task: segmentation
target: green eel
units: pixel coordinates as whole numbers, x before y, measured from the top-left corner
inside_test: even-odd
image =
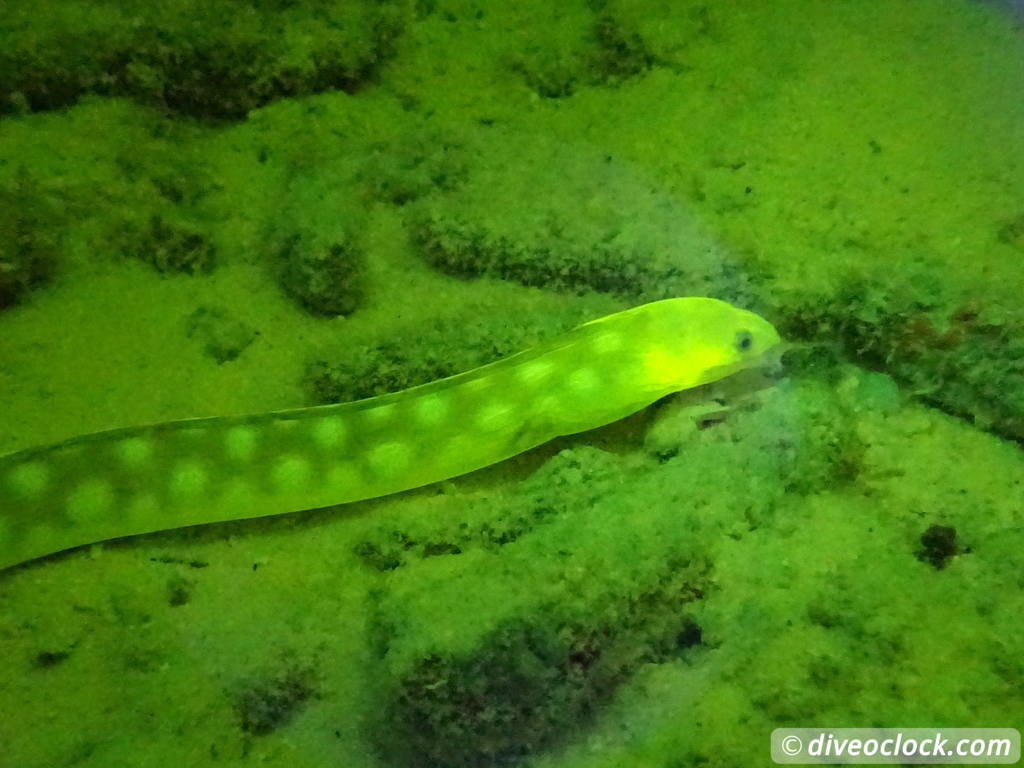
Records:
[[[461,374],[386,395],[346,403],[249,415],[192,419],[94,433],[0,457],[0,569],[77,546],[146,532],[316,508],[387,495],[467,473],[503,460],[559,436],[587,430],[618,420],[673,392],[698,386],[760,363],[781,342],[775,328],[762,317],[713,298],[689,297],[656,301],[591,321],[529,350]]]

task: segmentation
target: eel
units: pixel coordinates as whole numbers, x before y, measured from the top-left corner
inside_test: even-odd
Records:
[[[687,297],[655,301],[590,321],[533,348],[463,373],[393,393],[350,402],[248,415],[190,419],[104,431],[0,456],[0,569],[82,545],[161,530],[312,509],[383,496],[450,478],[499,462],[557,437],[596,428],[630,415],[670,393],[695,387],[762,363],[781,344],[778,332],[764,317],[713,298]]]

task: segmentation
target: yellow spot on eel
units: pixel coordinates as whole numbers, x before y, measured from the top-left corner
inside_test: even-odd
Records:
[[[394,393],[355,402],[252,415],[187,420],[101,432],[0,457],[0,569],[84,544],[160,530],[330,506],[404,491],[491,465],[557,437],[602,426],[636,412],[669,393],[694,387],[759,364],[781,342],[775,328],[760,316],[716,299],[693,297],[652,302],[591,321],[534,348],[464,373]]]

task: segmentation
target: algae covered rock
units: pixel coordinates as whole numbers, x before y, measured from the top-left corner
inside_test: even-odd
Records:
[[[365,212],[356,193],[338,178],[346,172],[335,167],[329,174],[317,169],[296,166],[291,169],[293,177],[283,190],[276,215],[267,234],[267,255],[272,272],[283,291],[306,311],[314,315],[328,317],[351,314],[361,305],[364,295],[364,246]]]
[[[0,309],[23,300],[32,289],[41,285],[51,278],[56,270],[57,254],[58,222],[32,179],[22,172],[14,182],[0,186]]]
[[[204,352],[219,364],[235,360],[255,339],[259,333],[243,322],[231,317],[222,309],[215,307],[200,307],[189,315],[186,321],[186,332],[188,337],[196,339],[203,345]]]
[[[662,188],[630,164],[584,144],[566,144],[541,135],[514,133],[496,128],[482,132],[467,154],[467,182],[418,204],[411,219],[414,238],[422,257],[432,266],[448,274],[465,278],[485,276],[577,293],[600,291],[640,300],[703,294],[736,300],[747,295],[747,281],[740,263],[703,227],[686,201]]]
[[[78,2],[72,0],[53,5],[17,0],[5,4],[6,30],[0,34],[0,112],[55,110],[72,105],[85,95],[120,96],[173,113],[209,119],[240,119],[251,110],[278,99],[334,90],[355,91],[392,55],[394,41],[404,27],[411,10],[405,2],[317,2],[302,4],[271,2],[199,2],[183,0],[155,5],[146,3]]]
[[[160,215],[153,215],[146,226],[138,233],[129,247],[129,252],[161,273],[203,274],[212,272],[216,263],[216,249],[205,233],[187,221],[173,221]]]
[[[359,258],[356,243],[344,240],[336,240],[324,245],[297,235],[289,240],[281,254],[280,282],[285,291],[312,314],[327,316],[350,314],[360,305],[362,294]]]

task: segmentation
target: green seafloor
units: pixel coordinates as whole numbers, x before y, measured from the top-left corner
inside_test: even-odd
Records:
[[[87,768],[255,766],[369,768],[744,768],[770,765],[769,733],[780,726],[1024,727],[1024,6],[969,0],[619,0],[138,1],[4,0],[0,23],[0,455],[106,429],[195,417],[260,412],[368,397],[465,371],[542,341],[583,321],[666,296],[711,295],[762,313],[790,344],[780,369],[671,396],[621,423],[562,439],[473,474],[394,496],[311,512],[175,530],[84,547],[0,572],[0,768]]]

